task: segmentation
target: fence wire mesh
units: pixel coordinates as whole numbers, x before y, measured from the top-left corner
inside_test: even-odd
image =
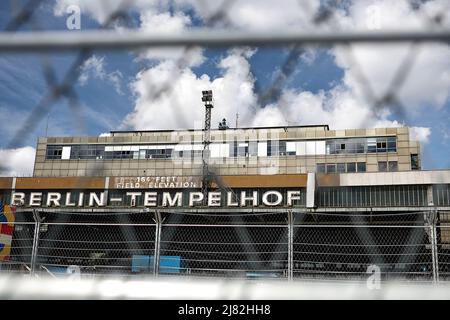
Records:
[[[209,277],[249,279],[265,279],[347,281],[364,281],[371,273],[372,268],[377,268],[381,281],[418,281],[431,282],[448,280],[450,248],[449,241],[450,227],[440,220],[433,222],[434,213],[409,213],[397,216],[395,222],[386,214],[375,214],[370,219],[365,215],[355,214],[350,218],[345,214],[294,213],[288,211],[277,214],[285,217],[274,223],[265,213],[255,214],[259,219],[246,221],[240,216],[217,221],[194,221],[180,212],[176,214],[177,222],[167,218],[171,215],[152,212],[120,213],[114,212],[91,215],[40,212],[38,222],[30,222],[30,212],[23,214],[19,213],[13,229],[10,255],[2,257],[0,272],[41,275],[66,276],[70,273],[86,279],[107,276],[128,277],[151,276],[178,276],[192,278]]]
[[[295,278],[309,279],[319,277],[334,279],[362,278],[371,264],[379,265],[385,279],[398,278],[432,281],[435,276],[444,279],[449,276],[449,227],[443,222],[429,225],[423,213],[379,215],[355,214],[336,215],[295,213],[295,219],[290,227],[286,212],[250,214],[191,214],[176,212],[161,212],[161,221],[151,213],[128,214],[82,215],[74,211],[73,215],[45,213],[46,220],[35,222],[28,217],[15,222],[9,257],[0,263],[1,271],[41,274],[57,274],[71,266],[79,268],[82,274],[94,275],[173,274],[192,276],[213,276]],[[319,44],[328,47],[339,46],[345,59],[355,70],[362,93],[375,113],[387,109],[403,118],[406,108],[399,95],[413,68],[424,42],[435,42],[447,45],[450,39],[447,10],[427,14],[421,10],[423,24],[421,30],[398,32],[391,31],[351,32],[342,29],[335,21],[345,6],[343,1],[323,1],[314,9],[308,6],[308,1],[298,1],[298,5],[305,14],[298,19],[304,19],[315,32],[279,32],[259,33],[236,29],[234,23],[233,6],[240,1],[223,1],[213,9],[204,1],[196,1],[202,7],[203,19],[200,31],[190,30],[180,35],[139,34],[135,14],[137,1],[122,1],[102,19],[101,28],[105,33],[89,30],[74,34],[54,34],[43,31],[34,13],[44,1],[11,2],[17,10],[0,35],[0,54],[19,52],[39,56],[48,89],[28,114],[25,121],[5,144],[9,148],[22,147],[59,101],[66,99],[73,115],[71,122],[83,133],[81,101],[75,89],[84,63],[99,49],[127,51],[138,57],[144,48],[180,47],[183,55],[175,61],[170,77],[148,89],[147,99],[151,101],[171,92],[179,78],[178,70],[192,62],[191,53],[198,48],[247,46],[258,47],[273,46],[287,50],[286,58],[276,67],[279,71],[267,86],[254,83],[259,107],[272,103],[283,104],[281,97],[301,58]],[[376,92],[354,52],[360,43],[405,44],[407,51],[384,92]],[[52,63],[51,52],[68,51],[77,55],[61,77]],[[88,173],[93,176],[102,171],[103,164],[99,164]],[[410,0],[411,8],[418,8],[418,1]],[[29,34],[23,34],[22,29],[36,30]],[[183,118],[181,110],[174,115]],[[250,66],[252,73],[256,73],[255,66]],[[289,115],[283,115],[289,125]]]

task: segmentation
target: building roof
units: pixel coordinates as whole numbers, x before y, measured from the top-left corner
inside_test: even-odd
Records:
[[[286,130],[290,128],[322,128],[326,131],[329,131],[329,125],[325,124],[321,125],[307,125],[285,126],[274,126],[252,127],[227,128],[226,130],[239,130],[260,129],[284,129]],[[197,131],[203,131],[203,129],[161,129],[157,130],[113,130],[109,132],[112,134],[130,133],[149,132],[181,132],[192,131],[190,132]],[[222,131],[222,130],[215,128],[211,131]]]

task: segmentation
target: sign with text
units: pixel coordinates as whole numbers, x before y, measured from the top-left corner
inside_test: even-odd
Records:
[[[118,189],[169,189],[180,188],[178,189],[187,188],[201,188],[201,178],[178,176],[143,176],[141,177],[118,177],[110,178],[114,181],[112,187]]]
[[[22,192],[16,191],[12,193],[11,202],[17,206],[34,207],[80,207],[105,207],[109,206],[136,207],[197,207],[201,206],[212,207],[260,207],[258,206],[270,207],[297,206],[304,202],[304,192],[302,189],[282,190],[247,190],[221,191],[217,190],[208,192],[206,196],[199,190],[194,191],[184,190],[185,191],[174,190],[155,191],[135,189],[133,190],[99,191],[88,192],[80,191],[68,191],[62,192],[44,191]]]

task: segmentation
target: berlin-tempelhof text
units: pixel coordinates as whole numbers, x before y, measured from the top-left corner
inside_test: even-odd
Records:
[[[280,191],[273,190],[269,190],[262,193],[261,199],[258,191],[241,191],[238,199],[233,191],[226,192],[212,191],[207,193],[207,198],[200,192],[194,191],[186,193],[180,192],[146,192],[138,191],[134,192],[130,191],[125,193],[125,197],[109,197],[108,192],[88,192],[90,193],[79,192],[75,195],[71,192],[30,192],[28,195],[23,192],[12,192],[11,204],[18,206],[41,207],[102,207],[114,203],[121,203],[126,206],[135,207],[139,205],[146,207],[180,207],[188,205],[190,207],[200,206],[205,204],[209,207],[219,207],[224,206],[228,207],[267,206],[271,207],[278,206],[293,206],[296,202],[300,200],[301,194],[300,190],[288,190],[284,196]]]

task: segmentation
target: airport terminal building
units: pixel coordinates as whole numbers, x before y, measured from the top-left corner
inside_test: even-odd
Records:
[[[245,128],[222,128],[212,130],[208,150],[208,184],[205,192],[203,153],[205,144],[202,130],[115,131],[98,137],[48,137],[38,139],[33,177],[0,177],[0,199],[5,207],[1,232],[5,233],[0,261],[2,271],[60,274],[73,270],[89,276],[113,273],[119,275],[156,274],[160,275],[286,278],[363,278],[369,266],[378,265],[385,280],[394,278],[437,281],[447,279],[450,273],[450,170],[422,170],[420,144],[411,140],[407,127],[367,129],[330,130],[328,125],[302,126]]]

